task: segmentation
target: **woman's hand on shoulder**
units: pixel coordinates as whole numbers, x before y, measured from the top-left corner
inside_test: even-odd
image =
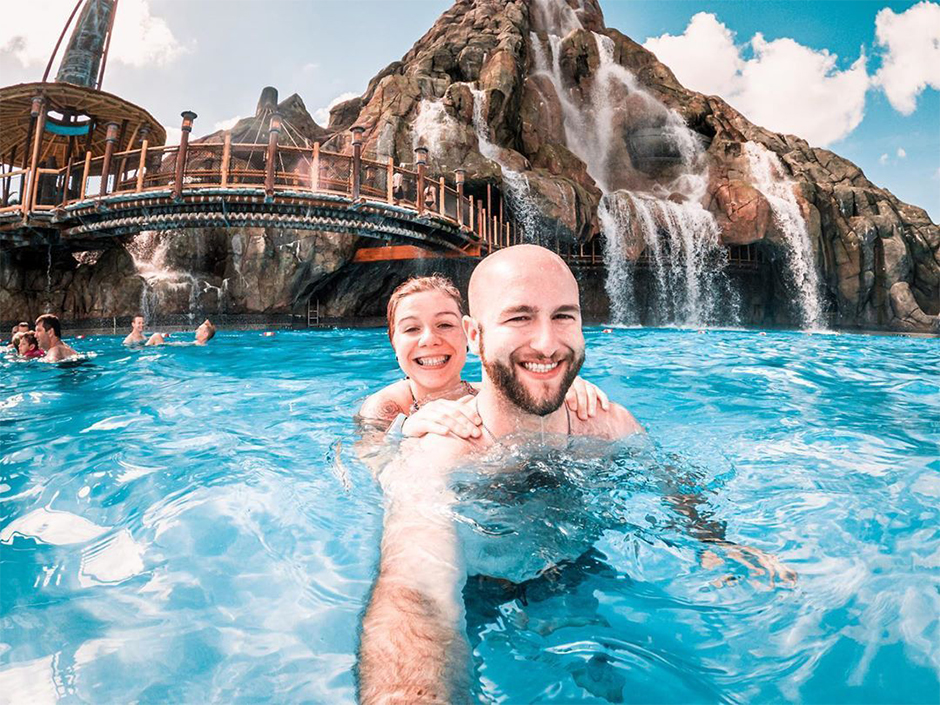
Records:
[[[473,395],[467,395],[457,400],[438,399],[427,403],[406,419],[402,427],[403,435],[416,438],[431,434],[444,435],[451,434],[466,440],[482,436],[482,421],[477,412]]]
[[[580,420],[585,421],[596,416],[598,403],[604,411],[610,411],[610,403],[608,397],[600,388],[578,376],[573,382],[566,395],[565,401],[569,409],[577,414]]]

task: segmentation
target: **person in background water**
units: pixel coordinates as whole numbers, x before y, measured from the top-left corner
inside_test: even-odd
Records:
[[[21,334],[19,338],[18,351],[20,356],[29,359],[43,357],[44,354],[40,347],[36,336],[32,330]]]
[[[29,323],[25,322],[21,322],[16,325],[12,327],[11,334],[11,339],[9,343],[9,347],[11,347],[15,350],[17,346],[14,341],[14,337],[19,333],[20,334],[30,331]]]
[[[77,352],[67,345],[61,339],[61,325],[58,317],[52,314],[45,314],[36,319],[35,332],[39,345],[45,352],[45,360],[51,362],[57,362],[77,355]]]
[[[132,320],[131,325],[131,331],[125,338],[123,342],[124,345],[141,345],[146,344],[147,340],[143,333],[145,322],[143,314],[136,314]]]
[[[216,328],[208,318],[195,330],[195,344],[200,346],[205,345],[215,336]],[[151,346],[162,345],[166,343],[165,336],[160,333],[154,333],[146,343],[147,346]]]

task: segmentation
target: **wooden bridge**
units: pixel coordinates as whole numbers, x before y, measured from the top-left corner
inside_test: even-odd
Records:
[[[100,249],[103,240],[147,230],[201,227],[276,227],[347,233],[474,257],[518,241],[517,228],[506,218],[499,193],[488,187],[482,199],[464,193],[463,172],[458,171],[453,182],[426,174],[426,149],[417,149],[415,170],[362,158],[359,127],[353,129],[352,156],[324,151],[315,143],[309,148],[277,145],[278,125],[273,124],[268,144],[232,144],[229,132],[221,143],[187,143],[192,117],[186,118],[180,145],[149,147],[145,139],[139,148],[115,153],[112,148],[117,139],[115,124],[108,128],[114,134],[100,157],[86,151],[83,159],[60,168],[19,168],[0,174],[0,248],[56,244],[73,250]]]
[[[272,227],[354,234],[384,242],[385,247],[359,249],[357,261],[412,259],[432,256],[481,257],[497,249],[524,241],[522,232],[508,216],[500,192],[488,184],[480,196],[464,193],[464,170],[458,170],[453,181],[426,173],[427,149],[418,147],[413,169],[361,157],[361,128],[353,127],[352,155],[323,151],[317,142],[308,147],[278,145],[278,115],[273,117],[267,144],[233,143],[227,131],[221,143],[188,143],[194,114],[186,112],[180,145],[150,147],[145,137],[138,148],[116,152],[117,124],[109,124],[102,156],[86,151],[84,158],[60,168],[32,167],[0,171],[0,249],[56,246],[76,251],[101,249],[105,241],[143,231],[206,227]],[[603,252],[596,239],[586,243],[554,239],[546,244],[574,266],[603,266]],[[729,248],[726,266],[738,269],[756,269],[762,264],[758,252],[751,246]],[[642,267],[651,264],[646,252],[635,263]]]

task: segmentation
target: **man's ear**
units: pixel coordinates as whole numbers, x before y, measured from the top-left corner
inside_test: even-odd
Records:
[[[474,355],[479,355],[479,341],[480,337],[479,326],[475,319],[469,316],[463,316],[462,322],[470,350]]]

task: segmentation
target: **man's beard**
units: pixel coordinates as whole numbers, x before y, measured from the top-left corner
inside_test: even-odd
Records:
[[[480,356],[484,369],[499,391],[511,402],[523,411],[540,416],[545,416],[557,410],[563,403],[568,390],[578,374],[585,359],[584,348],[578,354],[569,348],[569,354],[558,363],[561,364],[567,362],[567,370],[556,392],[551,396],[539,399],[534,397],[517,377],[515,362],[510,355],[510,366],[498,361],[491,361],[486,358],[483,342],[483,332],[481,328],[480,333]]]

